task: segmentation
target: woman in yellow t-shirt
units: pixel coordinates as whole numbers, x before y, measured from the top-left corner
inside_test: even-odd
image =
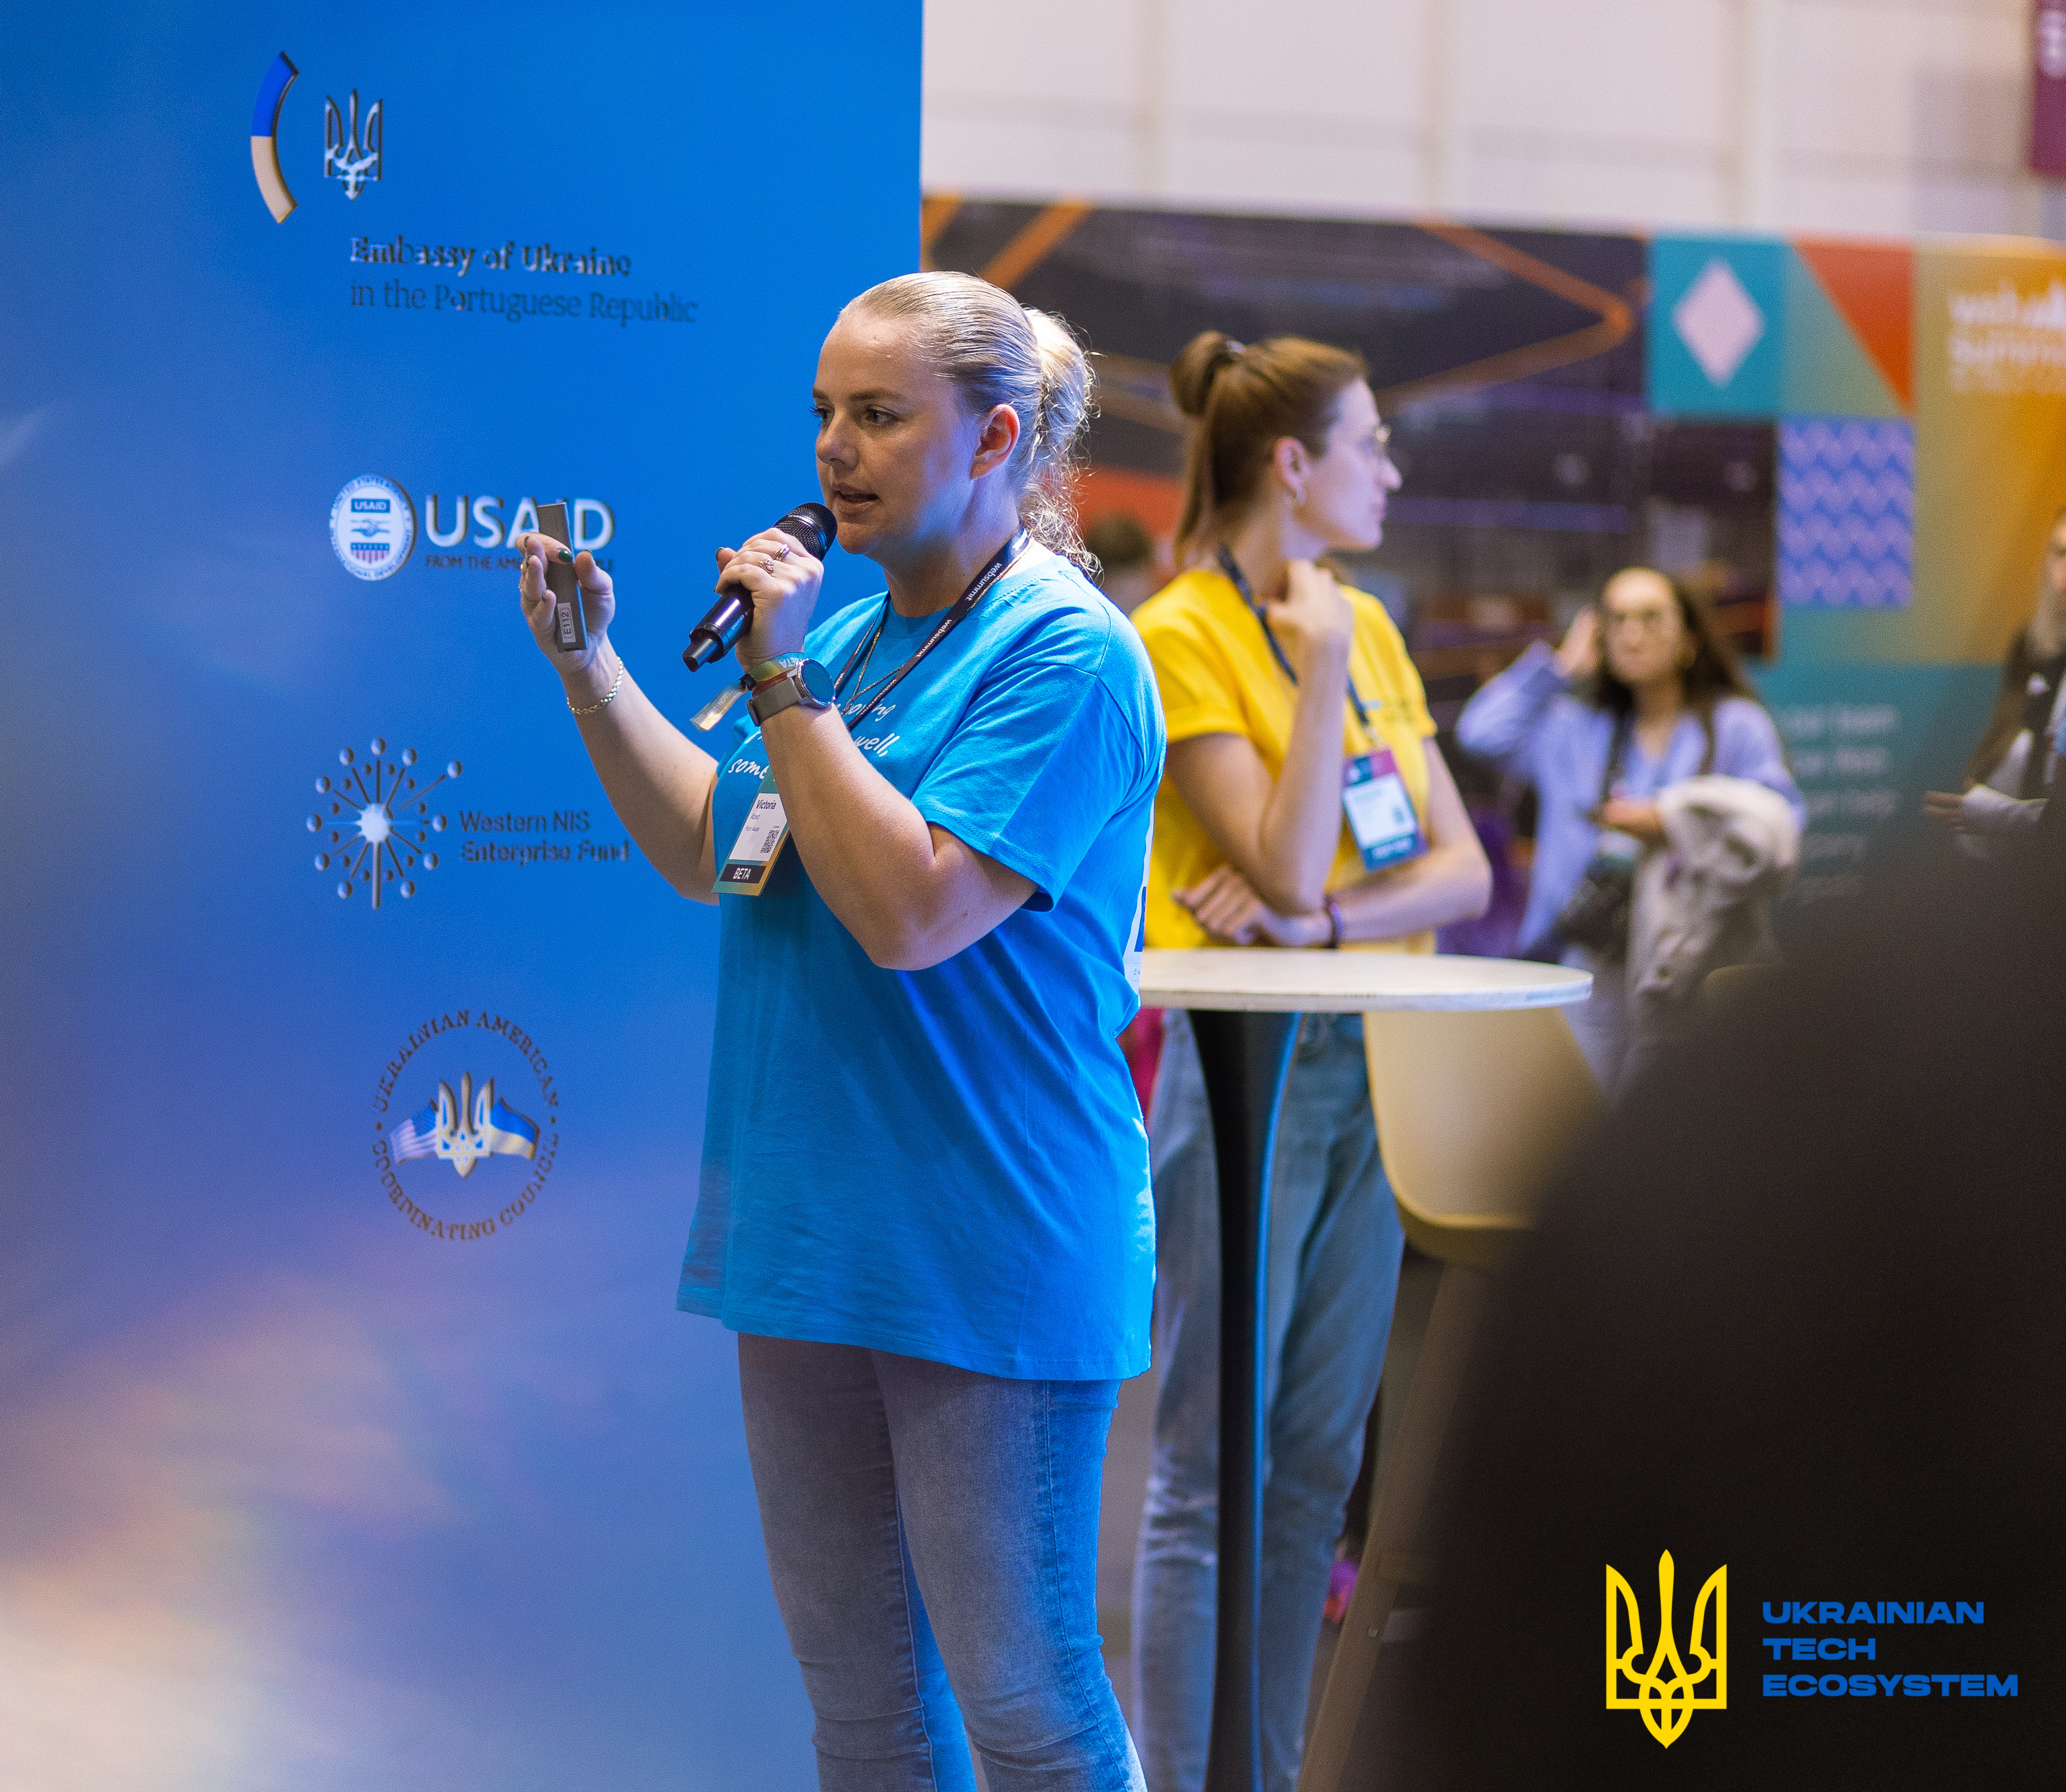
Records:
[[[1491,891],[1489,865],[1437,748],[1420,682],[1383,605],[1337,583],[1318,556],[1378,543],[1387,495],[1400,483],[1359,356],[1294,338],[1242,345],[1211,332],[1193,339],[1171,370],[1175,402],[1194,422],[1177,547],[1189,569],[1133,613],[1161,686],[1170,746],[1157,807],[1146,920],[1148,945],[1432,949],[1433,928],[1482,912]],[[1312,1665],[1337,1536],[1382,1364],[1404,1241],[1374,1135],[1359,1016],[1309,1017],[1302,1029],[1282,1109],[1272,1183],[1265,1333],[1270,1406],[1260,1644],[1265,1782],[1272,1792],[1293,1792]],[[1216,1600],[1219,1263],[1216,1164],[1196,1050],[1185,1015],[1171,1012],[1152,1114],[1158,1259],[1153,1355],[1160,1373],[1154,1462],[1137,1560],[1133,1625],[1136,1729],[1149,1792],[1198,1792],[1209,1741]]]

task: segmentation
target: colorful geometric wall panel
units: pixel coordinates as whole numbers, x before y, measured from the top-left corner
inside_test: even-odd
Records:
[[[1912,307],[1912,256],[1869,246],[1829,256],[1808,245],[1793,245],[1787,266],[1782,410],[1789,415],[1898,417],[1909,409],[1909,320]],[[1889,365],[1900,367],[1904,377],[1898,383],[1890,377]]]
[[[1912,411],[1914,402],[1914,332],[1915,258],[1913,249],[1906,244],[1843,243],[1796,239],[1792,247],[1886,385],[1901,413]],[[1794,405],[1789,394],[1788,408],[1805,411],[1846,412],[1848,407]]]
[[[1651,311],[1647,335],[1649,405],[1657,412],[1752,417],[1776,415],[1782,407],[1784,327],[1791,251],[1778,241],[1659,237],[1651,243]]]
[[[1782,603],[1789,606],[1898,609],[1907,607],[1914,589],[1914,431],[1910,422],[1837,417],[1787,419],[1780,428],[1778,583]]]

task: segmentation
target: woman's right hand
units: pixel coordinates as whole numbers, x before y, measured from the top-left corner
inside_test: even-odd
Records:
[[[737,660],[744,669],[803,649],[822,582],[824,567],[792,537],[772,528],[748,539],[739,548],[719,548],[715,554],[720,576],[717,590],[735,585],[751,599],[751,618],[735,646]]]
[[[1591,676],[1600,665],[1599,611],[1596,605],[1588,604],[1575,616],[1555,656],[1560,670],[1567,681],[1574,681]]]
[[[588,646],[580,653],[561,653],[557,647],[554,629],[555,605],[545,583],[546,556],[567,557],[566,547],[545,534],[526,532],[518,548],[523,557],[520,576],[520,596],[524,614],[539,647],[578,698],[585,702],[598,669],[611,669],[603,650],[614,611],[614,583],[585,550],[571,558],[581,593]]]
[[[1226,945],[1311,947],[1326,944],[1331,934],[1332,921],[1323,910],[1306,915],[1286,915],[1270,908],[1232,865],[1221,865],[1192,887],[1173,892],[1177,901],[1192,913],[1209,935]]]
[[[1319,683],[1326,672],[1346,666],[1355,625],[1353,605],[1331,573],[1311,561],[1295,560],[1287,564],[1283,594],[1267,601],[1266,615],[1302,684]]]

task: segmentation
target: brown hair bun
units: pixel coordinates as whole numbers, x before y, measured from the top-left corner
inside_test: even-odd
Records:
[[[1222,332],[1207,330],[1194,337],[1169,368],[1169,382],[1173,399],[1180,412],[1191,418],[1202,418],[1215,378],[1223,369],[1234,362],[1240,352],[1236,344]]]

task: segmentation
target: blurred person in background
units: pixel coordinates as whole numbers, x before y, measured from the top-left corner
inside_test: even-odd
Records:
[[[1146,919],[1150,946],[1432,949],[1434,928],[1484,909],[1491,880],[1484,854],[1439,750],[1420,681],[1383,606],[1316,564],[1326,552],[1375,546],[1398,473],[1359,356],[1289,337],[1245,346],[1210,331],[1193,339],[1170,371],[1176,404],[1193,420],[1177,552],[1189,568],[1134,614],[1163,698],[1172,747],[1156,808]],[[1270,1192],[1265,1335],[1268,1436],[1260,1645],[1263,1772],[1269,1792],[1293,1792],[1328,1579],[1390,1327],[1404,1238],[1374,1133],[1359,1015],[1309,1016],[1301,1029],[1282,1110]],[[1150,1792],[1199,1792],[1207,1766],[1215,1656],[1221,1294],[1217,1176],[1202,1076],[1188,1017],[1171,1010],[1153,1107],[1152,1155],[1158,1233],[1154,1359],[1160,1373],[1153,1464],[1136,1565],[1133,1616],[1136,1729]]]
[[[2066,934],[2057,927],[2057,871],[2015,864],[1977,893],[1949,867],[1880,879],[1872,902],[1823,911],[1780,972],[1715,1014],[1556,1176],[1525,1251],[1494,1297],[1456,1417],[1426,1536],[1440,1576],[1424,1640],[1386,1652],[1371,1724],[1383,1762],[1355,1761],[1347,1781],[1409,1792],[1500,1787],[1618,1792],[1619,1788],[2024,1787],[2052,1783],[2066,1722],[2066,1547],[2056,1516],[2066,1448],[2058,1391],[2066,1377],[2066,1205],[2058,1199],[2058,1017],[2066,1010]],[[1675,1643],[1689,1675],[1701,1666],[1687,1646],[1697,1592],[1717,1567],[1728,1567],[1728,1709],[1695,1711],[1667,1758],[1634,1710],[1603,1711],[1602,1568],[1618,1567],[1641,1601],[1644,1664],[1657,1644],[1658,1558],[1675,1563]],[[1983,1605],[1983,1623],[1865,1623],[1854,1603],[1923,1600]],[[1773,1652],[1772,1638],[1846,1639],[1842,1663]],[[1789,1602],[1817,1601],[1805,1628]]]
[[[1772,721],[1742,676],[1702,605],[1665,573],[1638,566],[1613,575],[1597,604],[1581,611],[1556,651],[1537,641],[1473,696],[1457,722],[1459,743],[1534,784],[1538,799],[1537,847],[1521,950],[1593,972],[1592,998],[1569,1013],[1593,1072],[1611,1095],[1624,1079],[1633,1054],[1681,1020],[1687,997],[1708,969],[1772,954],[1762,902],[1792,867],[1805,811]]]
[[[1086,532],[1084,543],[1101,568],[1096,583],[1121,613],[1130,615],[1155,590],[1157,552],[1153,538],[1138,518],[1128,512],[1112,512],[1098,519]]]
[[[2057,763],[2059,728],[2066,710],[2066,508],[2061,508],[2049,534],[2034,614],[2009,643],[1995,709],[1968,763],[1963,792],[1926,792],[1922,814],[1959,835],[1976,856],[1987,856],[1988,841],[2008,842],[2027,835],[2042,816]]]

